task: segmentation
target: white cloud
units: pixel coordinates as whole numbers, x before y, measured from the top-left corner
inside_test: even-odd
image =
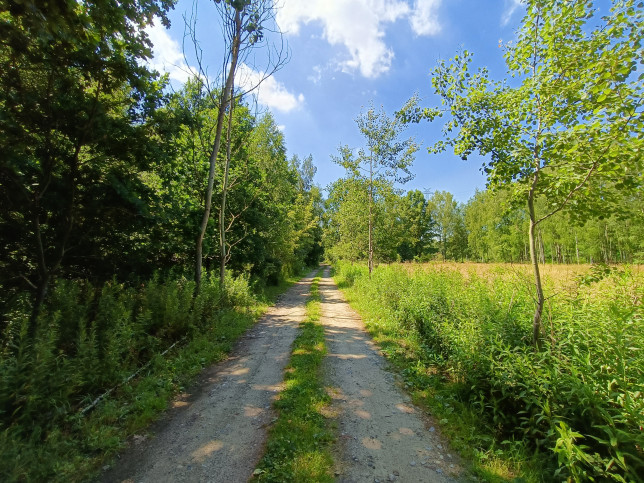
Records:
[[[322,67],[318,65],[314,65],[316,66],[313,66],[313,70],[316,74],[308,76],[307,79],[311,82],[316,85],[320,83],[322,76]]]
[[[150,66],[162,73],[168,73],[170,78],[184,84],[197,70],[187,65],[179,44],[172,38],[161,24],[148,27],[146,31],[153,45],[153,58],[149,61]],[[305,100],[303,94],[295,95],[289,92],[284,85],[271,76],[264,80],[254,93],[259,103],[284,112],[288,112],[302,105]],[[262,72],[255,71],[245,64],[239,64],[236,78],[236,84],[243,89],[251,89],[256,87],[264,75]]]
[[[171,38],[164,26],[159,23],[157,25],[153,25],[147,28],[146,31],[153,45],[153,57],[149,63],[152,68],[162,73],[168,73],[170,78],[184,84],[192,75],[190,71],[195,71],[186,64],[184,58],[180,45],[175,40]]]
[[[442,0],[416,0],[409,19],[413,32],[419,36],[426,35],[430,36],[438,34],[441,30],[441,26],[438,17],[437,12]]]
[[[522,0],[505,0],[505,9],[502,15],[501,22],[501,26],[506,26],[510,21],[514,13],[520,8],[522,4]]]
[[[434,12],[442,0],[414,0],[413,9],[409,0],[284,0],[277,14],[277,20],[281,29],[288,34],[298,35],[301,24],[316,22],[322,23],[323,38],[332,45],[341,45],[347,49],[349,57],[337,62],[338,66],[345,71],[358,70],[364,77],[373,78],[389,70],[394,54],[393,50],[387,46],[384,40],[385,35],[384,24],[391,23],[403,18],[408,18],[416,35],[429,35],[437,33],[441,28]]]
[[[236,77],[236,83],[242,90],[249,90],[254,88],[261,82],[261,83],[253,93],[257,96],[257,101],[264,106],[284,112],[289,112],[299,107],[304,103],[305,99],[303,94],[295,95],[287,90],[283,83],[278,82],[274,76],[270,76],[262,81],[265,74],[254,70],[244,63],[238,66]]]

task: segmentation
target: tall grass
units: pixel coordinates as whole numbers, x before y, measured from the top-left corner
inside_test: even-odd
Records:
[[[164,409],[172,395],[183,389],[206,365],[223,358],[235,339],[252,324],[261,309],[250,290],[247,277],[228,279],[225,293],[220,292],[218,279],[206,277],[198,297],[193,297],[195,283],[184,278],[165,280],[156,277],[138,287],[129,287],[114,281],[99,287],[80,281],[59,280],[53,288],[47,304],[39,317],[36,337],[32,339],[27,336],[29,304],[24,301],[13,308],[0,352],[0,481],[77,481],[86,479],[88,474],[122,447],[125,436],[145,427]]]
[[[536,480],[611,481],[640,481],[644,472],[644,308],[644,277],[627,269],[595,269],[577,277],[575,285],[550,281],[549,293],[557,295],[548,300],[545,318],[545,349],[539,353],[531,347],[530,340],[533,304],[529,279],[519,272],[497,269],[483,274],[425,267],[417,270],[399,266],[379,267],[369,280],[366,267],[341,263],[337,267],[337,280],[367,318],[368,327],[375,333],[383,348],[403,369],[408,384],[433,400],[429,403],[447,421],[463,420],[464,413],[485,428],[477,434],[474,452],[483,468],[486,459],[496,461],[517,451],[523,455],[534,453],[541,469],[529,477]]]

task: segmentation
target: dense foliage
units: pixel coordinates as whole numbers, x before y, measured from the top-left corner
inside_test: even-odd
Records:
[[[154,21],[167,24],[166,12],[175,3],[169,0],[75,0],[59,2],[0,2],[0,253],[0,480],[71,478],[76,468],[87,467],[120,445],[123,437],[152,418],[195,369],[222,356],[223,348],[253,320],[249,308],[258,306],[254,294],[317,262],[321,256],[321,193],[312,181],[315,170],[311,158],[287,160],[283,136],[270,114],[253,115],[240,92],[233,92],[233,104],[220,105],[216,89],[205,89],[201,78],[193,79],[175,92],[168,88],[167,79],[149,69],[150,45],[145,29]],[[203,246],[205,273],[200,288],[186,278],[195,268],[195,243],[202,219],[211,156],[216,160],[213,176],[215,208],[207,220]],[[225,113],[221,148],[214,152],[215,120]],[[225,285],[210,278],[223,257],[228,267]],[[227,160],[226,204],[221,203],[224,174],[223,158]],[[227,9],[249,8],[251,2],[231,2]],[[108,391],[94,412],[91,400]],[[148,378],[159,382],[157,389],[146,386]]]
[[[527,236],[528,217],[525,208],[511,205],[507,191],[478,190],[466,203],[458,203],[449,192],[437,191],[427,197],[417,189],[404,193],[396,192],[390,185],[377,185],[374,207],[375,258],[377,262],[440,260],[527,263],[530,259]],[[574,223],[567,214],[559,213],[540,224],[535,233],[539,263],[569,264],[588,263],[640,263],[644,261],[644,201],[638,192],[620,214],[590,219],[583,223]],[[331,184],[326,204],[324,240],[327,255],[333,259],[359,260],[366,259],[368,230],[366,220],[361,214],[366,207],[365,188],[358,180],[342,179]]]
[[[432,264],[425,270],[394,266],[377,268],[369,279],[365,265],[352,265],[347,262],[337,265],[337,278],[367,318],[368,327],[380,339],[385,352],[395,359],[403,359],[407,383],[434,399],[437,388],[450,384],[449,392],[439,397],[446,408],[464,404],[484,424],[494,440],[480,438],[477,449],[483,457],[496,446],[520,445],[526,455],[535,450],[547,464],[542,468],[544,480],[572,478],[576,481],[638,481],[644,470],[643,400],[644,384],[644,313],[641,301],[644,291],[642,274],[627,269],[594,271],[568,285],[559,283],[560,295],[549,301],[547,308],[547,337],[544,351],[535,351],[531,345],[531,316],[533,301],[529,288],[529,274],[487,269],[484,277],[472,272],[467,275]]]
[[[229,279],[225,292],[221,292],[217,277],[208,277],[199,294],[193,298],[194,282],[184,278],[166,279],[156,277],[135,287],[114,281],[97,288],[88,282],[60,279],[55,283],[48,301],[39,315],[37,337],[33,341],[27,332],[29,311],[13,310],[0,355],[0,471],[3,481],[77,481],[86,478],[98,463],[122,447],[124,437],[148,424],[167,404],[167,400],[187,383],[208,363],[221,359],[234,341],[256,318],[249,309],[258,305],[245,278]]]

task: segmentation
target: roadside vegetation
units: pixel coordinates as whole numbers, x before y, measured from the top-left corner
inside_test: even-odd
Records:
[[[639,0],[524,0],[526,14],[512,43],[501,44],[507,67],[506,78],[497,80],[465,50],[433,68],[431,83],[441,106],[427,106],[415,95],[393,115],[371,108],[357,119],[364,146],[343,146],[335,159],[347,172],[328,186],[326,200],[314,180],[316,169],[312,156],[288,158],[284,134],[270,112],[257,113],[237,69],[243,64],[270,77],[286,60],[271,0],[215,1],[223,35],[203,45],[222,45],[221,72],[207,74],[203,64],[179,87],[151,68],[151,46],[147,31],[153,20],[167,26],[175,0],[71,0],[62,2],[3,2],[0,8],[0,469],[0,481],[82,480],[122,447],[125,437],[143,429],[203,367],[224,357],[233,342],[255,319],[284,281],[326,257],[336,264],[338,279],[391,359],[399,365],[416,397],[447,423],[444,427],[485,478],[504,478],[639,481],[644,471],[642,274],[632,267],[609,264],[644,262],[644,73],[644,10]],[[265,480],[327,478],[329,435],[319,411],[326,401],[315,372],[324,349],[315,294],[294,355],[280,409],[282,415],[257,476]],[[446,191],[399,190],[413,175],[411,167],[417,143],[403,136],[405,124],[445,121],[442,138],[429,140],[430,155],[448,150],[463,159],[479,154],[488,185],[463,204]],[[532,275],[515,268],[468,269],[379,267],[373,271],[350,262],[382,263],[431,260],[530,263]],[[564,283],[542,270],[548,264],[595,263]],[[190,17],[184,39],[200,53],[195,17]],[[248,65],[265,58],[269,65]]]
[[[569,268],[545,280],[546,286],[557,295],[546,301],[543,351],[532,347],[532,312],[534,305],[528,270],[508,270],[508,266],[482,270],[480,264],[467,275],[439,263],[411,268],[407,264],[376,267],[370,280],[366,264],[336,263],[335,279],[364,318],[368,328],[388,358],[398,367],[417,402],[427,407],[450,437],[455,448],[474,463],[474,471],[489,481],[519,478],[529,481],[573,480],[578,481],[638,481],[644,472],[644,397],[644,312],[641,301],[644,294],[644,274],[629,267],[594,267],[571,279]]]
[[[234,67],[225,76],[195,75],[179,87],[150,67],[152,48],[147,32],[152,23],[169,25],[168,13],[175,1],[71,1],[63,2],[2,2],[0,15],[0,233],[0,481],[80,481],[122,447],[125,437],[141,430],[165,408],[171,396],[185,387],[204,366],[223,358],[233,342],[256,318],[269,299],[260,294],[272,292],[306,266],[317,266],[321,253],[321,192],[313,183],[315,168],[311,157],[287,159],[284,137],[270,113],[255,114],[249,95],[236,84]],[[218,2],[222,25],[235,25],[231,38],[220,39],[225,50],[250,63],[247,48],[271,49],[261,30],[273,30],[271,1]]]
[[[334,439],[333,433],[329,428],[329,422],[323,413],[324,408],[330,404],[330,397],[326,392],[322,381],[321,364],[326,352],[324,329],[319,322],[321,305],[318,287],[320,276],[320,271],[312,283],[310,297],[306,305],[307,317],[300,325],[300,331],[294,343],[290,364],[286,367],[285,380],[285,388],[274,405],[279,412],[279,416],[270,431],[266,452],[254,473],[257,481],[285,482],[333,481],[331,470],[333,462],[330,451],[330,444]]]
[[[40,316],[36,340],[33,344],[27,334],[28,312],[14,313],[6,343],[0,354],[0,473],[3,481],[83,481],[124,447],[126,438],[142,431],[166,409],[173,396],[189,387],[203,368],[226,357],[236,340],[250,327],[277,295],[295,280],[289,280],[260,294],[253,294],[245,277],[229,278],[224,292],[220,291],[218,278],[206,276],[198,297],[193,298],[194,282],[184,278],[163,280],[157,277],[135,288],[113,281],[98,289],[87,283],[60,280],[55,286],[49,302]]]

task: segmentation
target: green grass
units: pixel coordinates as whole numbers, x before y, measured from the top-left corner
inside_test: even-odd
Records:
[[[155,355],[139,376],[120,386],[112,393],[83,416],[78,410],[90,402],[94,396],[76,408],[68,405],[50,408],[53,414],[59,413],[53,422],[35,420],[28,428],[23,421],[15,421],[11,424],[0,426],[0,481],[86,481],[96,476],[100,467],[110,464],[115,455],[125,447],[126,439],[135,434],[145,434],[146,428],[164,412],[175,395],[187,389],[206,366],[225,359],[237,340],[266,310],[278,295],[290,287],[298,279],[292,278],[256,297],[261,302],[248,297],[242,283],[229,287],[230,299],[238,298],[240,302],[234,307],[219,307],[199,329],[191,329],[184,340],[163,356]],[[63,369],[72,363],[58,355],[46,368],[55,379],[58,364]],[[32,397],[49,397],[32,390]],[[69,385],[79,384],[77,380],[68,380]],[[31,362],[29,367],[38,368],[35,362]],[[47,408],[47,399],[40,405]]]
[[[319,322],[321,306],[318,285],[320,279],[319,275],[313,280],[310,298],[306,305],[308,317],[300,324],[298,336],[294,342],[290,363],[286,369],[285,388],[274,405],[280,414],[270,431],[266,452],[254,473],[257,481],[287,482],[321,482],[333,480],[331,470],[333,462],[330,451],[330,444],[334,439],[333,433],[328,427],[328,421],[322,413],[324,408],[330,404],[330,398],[324,388],[320,366],[326,353],[324,330]]]
[[[407,330],[399,326],[388,310],[383,310],[383,305],[368,297],[353,283],[364,274],[346,272],[334,278],[336,282],[345,295],[349,303],[362,317],[369,333],[395,369],[404,379],[406,388],[415,404],[423,408],[437,420],[442,432],[449,440],[451,447],[461,455],[469,471],[485,481],[495,482],[510,481],[521,474],[521,481],[536,481],[530,474],[530,456],[522,452],[513,458],[496,448],[494,444],[493,429],[482,421],[479,414],[460,402],[456,396],[460,389],[459,384],[445,379],[437,366],[420,362],[419,352],[423,344],[415,331]]]
[[[401,374],[416,403],[425,407],[437,420],[453,446],[472,466],[473,472],[485,481],[621,481],[636,481],[644,468],[644,433],[640,430],[644,423],[644,355],[643,278],[626,267],[578,278],[576,284],[548,301],[544,319],[546,340],[543,352],[534,351],[530,343],[533,303],[528,284],[516,274],[505,271],[465,276],[453,270],[414,271],[410,266],[379,267],[369,279],[365,266],[338,264],[335,278],[354,308],[361,314],[371,334]]]

